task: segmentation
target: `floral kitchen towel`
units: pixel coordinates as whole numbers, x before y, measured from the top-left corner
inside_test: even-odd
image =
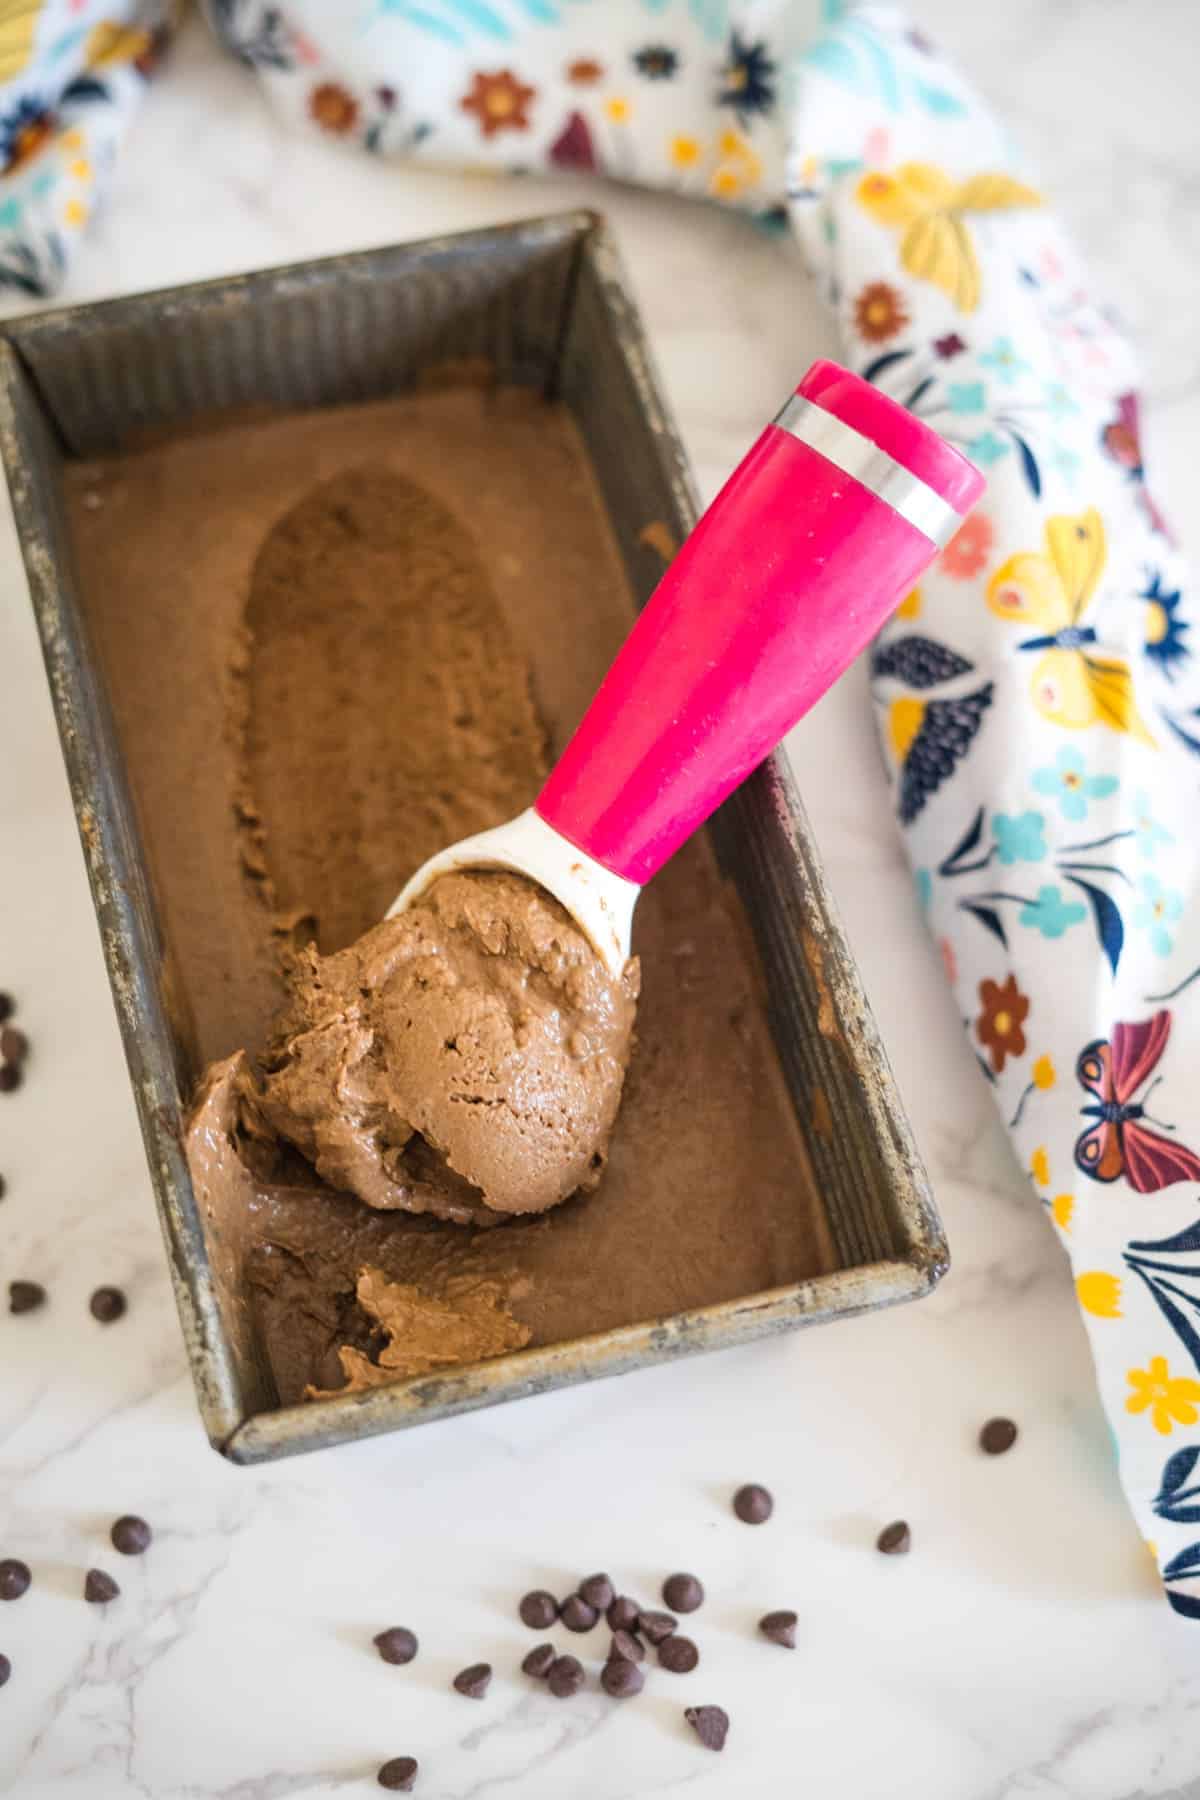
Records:
[[[369,152],[511,171],[560,167],[646,182],[736,205],[795,232],[841,329],[844,359],[960,445],[990,476],[989,492],[872,650],[873,697],[899,824],[974,1054],[1050,1222],[1069,1252],[1131,1503],[1177,1613],[1200,1620],[1200,709],[1200,670],[1181,561],[1145,485],[1131,352],[1102,310],[1038,185],[981,99],[896,8],[782,0],[208,0],[213,26],[296,124]]]
[[[36,296],[52,293],[61,282],[76,240],[104,191],[117,150],[166,37],[170,0],[0,0],[0,286]]]

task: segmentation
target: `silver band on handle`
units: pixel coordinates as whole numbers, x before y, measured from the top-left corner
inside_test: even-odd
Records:
[[[964,518],[939,494],[872,441],[834,415],[796,393],[791,396],[773,423],[804,443],[877,496],[940,549],[945,546],[962,523]]]

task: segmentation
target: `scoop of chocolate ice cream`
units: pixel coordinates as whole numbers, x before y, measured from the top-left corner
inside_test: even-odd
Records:
[[[464,1223],[490,1223],[499,1215],[540,1212],[600,1180],[631,1047],[640,972],[635,960],[615,979],[563,907],[533,883],[509,873],[472,872],[441,877],[407,912],[384,921],[347,949],[325,957],[310,947],[295,974],[293,1003],[267,1060],[259,1101],[268,1126],[304,1153],[325,1180],[378,1208],[428,1212]]]

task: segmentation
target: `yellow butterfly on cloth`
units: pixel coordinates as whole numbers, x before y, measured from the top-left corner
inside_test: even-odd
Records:
[[[872,171],[861,177],[855,193],[859,202],[881,225],[901,228],[900,261],[907,272],[940,288],[963,314],[976,311],[981,295],[981,274],[967,215],[1041,205],[1041,195],[1006,174],[979,174],[959,183],[933,164],[912,162],[899,165],[894,172]]]
[[[1035,707],[1050,723],[1076,730],[1098,725],[1134,736],[1152,747],[1156,744],[1138,711],[1132,673],[1124,660],[1092,647],[1098,642],[1095,627],[1081,623],[1099,583],[1107,557],[1103,519],[1093,507],[1076,516],[1056,514],[1045,523],[1045,552],[1021,552],[1009,558],[991,577],[987,590],[988,608],[999,617],[1038,628],[1037,634],[1020,642],[1019,650],[1041,653],[1032,673],[1031,692]]]

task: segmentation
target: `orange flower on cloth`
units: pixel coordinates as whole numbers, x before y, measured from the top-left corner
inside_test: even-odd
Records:
[[[868,342],[879,343],[888,341],[910,323],[910,317],[897,290],[887,282],[877,281],[868,284],[859,292],[854,305],[854,322],[859,335]]]
[[[603,65],[594,58],[586,57],[574,60],[568,64],[566,71],[568,81],[576,85],[586,86],[593,85],[602,79],[605,73]]]
[[[1020,991],[1015,975],[1010,975],[1002,985],[986,978],[979,985],[979,995],[982,1009],[975,1025],[976,1038],[988,1051],[992,1068],[996,1074],[1002,1073],[1009,1057],[1018,1057],[1026,1051],[1026,1041],[1023,1026],[1030,1009],[1030,999]]]
[[[986,515],[976,512],[968,517],[943,550],[938,566],[943,573],[955,579],[972,579],[983,571],[994,540],[993,528]]]
[[[321,128],[336,135],[344,135],[354,130],[359,114],[359,107],[356,98],[338,83],[328,82],[319,85],[312,92],[309,99],[309,111],[312,117]]]
[[[1200,1398],[1200,1383],[1187,1377],[1170,1377],[1167,1358],[1154,1355],[1145,1371],[1137,1368],[1128,1370],[1128,1380],[1132,1391],[1126,1401],[1126,1410],[1133,1415],[1149,1410],[1153,1428],[1162,1435],[1169,1435],[1176,1424],[1193,1425],[1200,1421],[1200,1415],[1196,1403]]]
[[[484,138],[490,138],[499,132],[507,130],[526,131],[529,127],[528,109],[536,94],[536,89],[523,83],[509,70],[505,69],[492,73],[475,73],[471,90],[460,102],[461,110],[476,115]]]
[[[901,165],[892,173],[873,171],[862,176],[855,191],[858,201],[877,222],[900,231],[900,262],[912,276],[938,286],[962,313],[975,312],[981,299],[982,277],[968,220],[970,215],[1042,205],[1040,194],[1005,173],[983,173],[958,182],[933,163],[910,162]]]

